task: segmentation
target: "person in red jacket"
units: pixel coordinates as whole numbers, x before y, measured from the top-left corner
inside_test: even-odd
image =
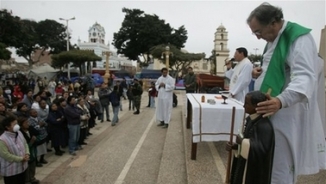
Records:
[[[55,89],[55,94],[58,95],[62,96],[64,91],[64,90],[61,83],[59,83],[57,87]]]
[[[23,91],[22,93],[21,89],[19,85],[16,85],[14,88],[13,96],[16,98],[18,103],[21,102],[24,96]]]

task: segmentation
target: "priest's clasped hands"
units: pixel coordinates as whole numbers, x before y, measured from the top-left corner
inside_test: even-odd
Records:
[[[161,87],[165,88],[165,83],[161,82],[159,86],[159,89]]]

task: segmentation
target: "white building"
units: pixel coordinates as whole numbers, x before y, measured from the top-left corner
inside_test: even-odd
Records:
[[[216,69],[216,74],[222,76],[224,76],[224,72],[225,68],[224,69],[225,61],[228,57],[229,59],[229,50],[227,46],[228,40],[228,32],[227,32],[225,27],[221,24],[217,29],[215,33],[214,46],[214,50],[216,57],[216,65],[215,63]]]
[[[97,71],[97,73],[101,73],[105,72],[105,69],[106,57],[101,54],[104,52],[111,51],[112,55],[109,60],[109,67],[110,71],[118,71],[122,69],[128,70],[127,71],[132,70],[132,61],[129,60],[125,57],[118,56],[117,53],[110,50],[110,46],[109,40],[107,46],[105,43],[105,30],[100,24],[96,22],[93,26],[90,27],[88,31],[88,35],[89,37],[88,42],[81,43],[81,39],[78,39],[78,47],[82,50],[90,50],[94,51],[95,54],[103,58],[102,59],[102,60],[96,62],[96,66],[93,62],[92,71]]]

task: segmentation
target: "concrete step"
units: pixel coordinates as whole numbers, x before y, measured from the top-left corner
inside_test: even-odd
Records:
[[[186,172],[184,144],[182,122],[182,106],[179,105],[175,108],[173,108],[171,117],[173,117],[170,122],[165,141],[160,166],[159,172],[157,180],[157,184],[186,184],[187,182]],[[180,94],[177,99],[181,98]]]

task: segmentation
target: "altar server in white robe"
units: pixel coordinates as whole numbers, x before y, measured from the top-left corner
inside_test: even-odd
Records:
[[[257,77],[255,84],[255,90],[260,90],[265,93],[271,88],[271,95],[267,95],[269,101],[258,103],[257,112],[269,116],[274,128],[275,136],[275,146],[272,175],[272,184],[291,184],[296,183],[298,175],[304,175],[318,173],[320,169],[326,169],[326,157],[325,138],[321,119],[322,115],[325,111],[319,103],[323,103],[318,98],[320,88],[324,88],[324,84],[321,84],[319,76],[322,64],[318,56],[316,45],[309,29],[294,23],[284,20],[281,8],[275,7],[269,4],[264,3],[252,11],[247,20],[248,25],[258,39],[263,39],[267,41],[266,51],[263,56],[262,68],[254,68],[253,73],[253,77]]]
[[[227,63],[227,70],[225,74],[226,77],[230,79],[230,84],[229,88],[230,96],[243,103],[244,103],[245,97],[246,95],[249,91],[249,85],[251,81],[252,77],[251,72],[252,74],[253,65],[249,59],[247,58],[248,54],[247,50],[245,48],[241,47],[236,49],[234,56],[235,61],[238,61],[238,63],[232,70],[232,63],[230,62]]]
[[[169,123],[170,121],[172,109],[173,95],[173,91],[175,88],[175,80],[169,75],[168,74],[168,69],[166,68],[161,68],[162,76],[158,78],[158,79],[155,84],[155,87],[158,92],[158,97],[157,99],[158,103],[156,107],[156,119],[161,123],[157,126],[163,126],[163,128],[168,128]]]

